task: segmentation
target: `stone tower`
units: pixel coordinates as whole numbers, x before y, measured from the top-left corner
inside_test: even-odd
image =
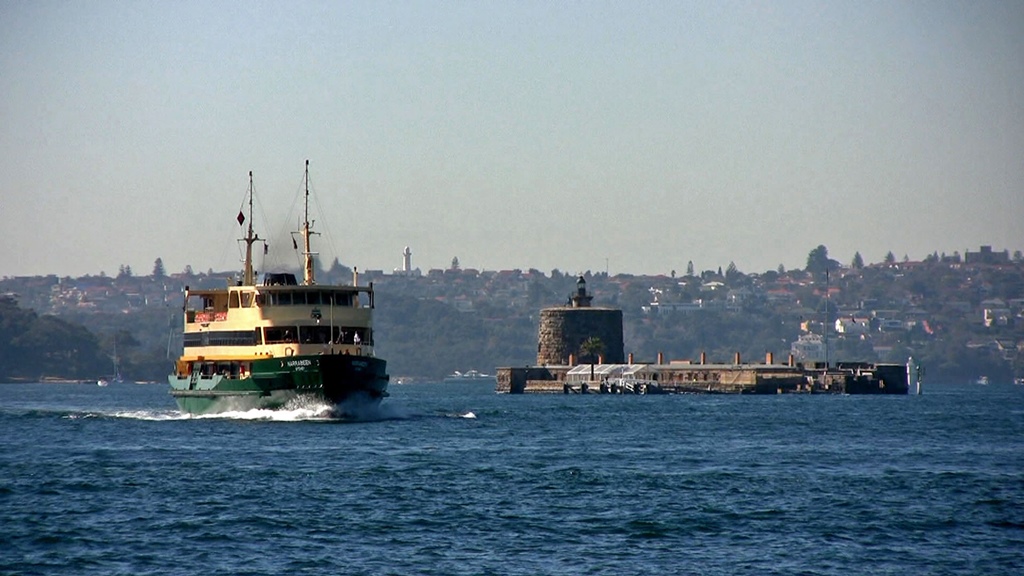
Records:
[[[565,306],[547,308],[541,311],[538,339],[537,365],[569,365],[579,362],[582,344],[590,338],[598,338],[603,345],[602,359],[604,363],[624,363],[622,319],[622,312],[618,309],[591,306],[592,296],[587,293],[585,280],[581,275],[577,281],[577,292],[570,297]]]

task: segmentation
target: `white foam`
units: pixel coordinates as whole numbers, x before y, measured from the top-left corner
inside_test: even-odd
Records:
[[[137,411],[126,411],[116,412],[110,415],[116,418],[133,419],[149,421],[167,421],[187,419],[189,416],[178,411],[162,411],[141,410]]]
[[[277,409],[232,410],[208,414],[195,415],[175,410],[131,410],[111,412],[86,412],[67,415],[69,419],[108,417],[149,421],[171,421],[195,419],[288,422],[345,420],[366,422],[407,419],[414,417],[407,408],[399,404],[362,400],[354,400],[336,406],[306,398],[298,398]],[[476,418],[472,412],[456,416],[467,418]]]
[[[189,415],[174,410],[170,411],[135,410],[133,411],[99,412],[78,412],[67,414],[62,418],[72,420],[98,418],[118,418],[151,421],[157,421],[180,420],[189,418]]]
[[[198,415],[194,418],[209,419],[226,419],[260,421],[275,421],[284,422],[322,420],[329,420],[335,418],[334,408],[328,404],[303,398],[297,398],[290,401],[284,406],[278,409],[254,409],[243,411],[228,411],[204,415]]]
[[[436,415],[439,417],[446,418],[471,419],[476,419],[477,417],[475,413],[471,411],[465,412],[440,412]]]

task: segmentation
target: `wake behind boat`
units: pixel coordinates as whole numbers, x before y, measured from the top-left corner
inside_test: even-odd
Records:
[[[252,229],[252,173],[249,192],[249,224],[245,239],[245,256],[241,282],[221,289],[185,290],[183,353],[168,378],[172,395],[183,412],[194,414],[279,408],[298,398],[338,405],[344,410],[349,402],[378,403],[387,393],[386,361],[375,357],[372,317],[374,306],[374,285],[319,286],[315,282],[309,213],[309,176],[307,160],[304,220],[298,233],[302,238],[305,271],[301,285],[291,273],[265,274],[262,283],[256,284],[252,255],[252,244],[262,241]],[[239,224],[246,218],[239,212]]]

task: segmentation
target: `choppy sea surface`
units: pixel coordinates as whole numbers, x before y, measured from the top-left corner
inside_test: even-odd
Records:
[[[954,574],[1019,575],[1024,573],[1024,385],[928,385],[923,396],[514,396],[496,395],[488,385],[440,384],[392,385],[390,398],[359,420],[333,418],[327,406],[193,418],[179,415],[164,385],[1,384],[0,396],[0,574],[721,574]]]

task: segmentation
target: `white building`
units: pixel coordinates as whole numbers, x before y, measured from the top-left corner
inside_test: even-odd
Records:
[[[806,362],[824,361],[826,358],[826,347],[825,342],[822,336],[817,334],[808,334],[800,336],[797,340],[791,344],[791,352],[797,361]]]
[[[422,275],[420,269],[412,269],[411,259],[412,253],[410,247],[405,246],[402,255],[402,267],[393,271],[394,275],[407,276],[411,276],[418,277]]]
[[[834,326],[835,333],[848,336],[859,336],[869,333],[870,327],[868,319],[860,318],[845,317],[836,319]]]

